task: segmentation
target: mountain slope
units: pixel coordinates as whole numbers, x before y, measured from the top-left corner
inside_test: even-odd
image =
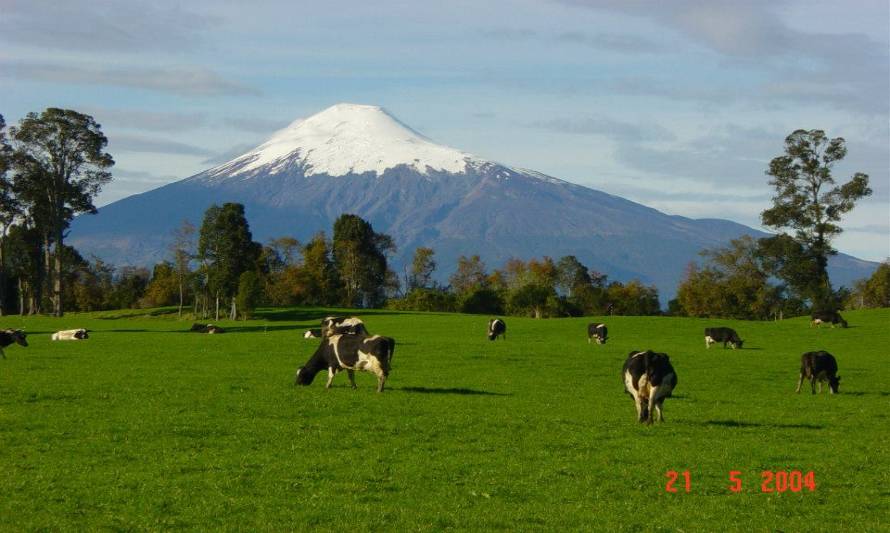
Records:
[[[341,213],[354,213],[371,221],[376,230],[392,234],[399,249],[395,265],[407,263],[417,245],[436,249],[440,278],[445,279],[461,254],[480,254],[489,267],[497,267],[509,257],[575,255],[588,266],[621,281],[636,278],[657,285],[664,298],[673,294],[686,266],[704,248],[718,246],[743,234],[763,235],[745,226],[724,220],[695,220],[666,214],[625,199],[531,171],[512,168],[433,143],[377,107],[339,104],[275,133],[266,143],[231,161],[181,181],[101,207],[98,215],[76,218],[69,241],[84,253],[92,253],[116,264],[150,264],[165,259],[171,232],[185,219],[199,226],[204,211],[210,204],[230,201],[243,203],[256,240],[291,234],[304,241],[320,230],[330,231],[333,222]],[[832,274],[837,284],[868,275],[875,264],[840,255],[832,260]]]

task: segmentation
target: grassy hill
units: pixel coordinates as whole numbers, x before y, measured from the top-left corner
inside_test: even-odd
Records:
[[[805,318],[766,322],[649,317],[609,317],[610,342],[602,347],[586,343],[586,319],[539,320],[508,318],[507,341],[487,341],[485,316],[361,311],[370,331],[398,339],[387,391],[377,395],[371,374],[358,374],[359,390],[349,390],[346,375],[336,377],[333,390],[325,391],[323,374],[310,388],[294,388],[293,376],[319,343],[300,336],[330,310],[276,308],[249,322],[220,322],[230,330],[224,335],[187,334],[188,325],[159,310],[154,317],[131,312],[70,315],[62,319],[2,317],[0,327],[27,327],[30,347],[9,346],[0,370],[0,529],[162,529],[173,528],[294,530],[586,529],[607,530],[887,530],[890,465],[888,440],[890,309],[844,313],[850,329],[810,328]],[[669,353],[680,380],[674,396],[665,403],[666,424],[638,425],[631,398],[624,393],[619,370],[629,350],[648,348]],[[825,348],[837,357],[842,378],[839,396],[794,394],[801,352]],[[816,490],[761,493],[761,471],[814,471]],[[702,330],[709,325],[733,326],[745,341],[744,350],[705,349]],[[74,327],[91,328],[93,337],[83,342],[50,342],[52,331]],[[667,471],[690,471],[691,492],[666,493]],[[742,492],[729,491],[731,470],[741,471]]]

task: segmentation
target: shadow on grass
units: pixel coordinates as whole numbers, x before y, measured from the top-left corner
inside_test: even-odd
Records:
[[[698,424],[709,426],[734,427],[746,428],[749,427],[761,427],[787,429],[811,429],[816,430],[823,429],[825,426],[810,424],[769,424],[730,420],[709,420],[705,422],[699,422]]]
[[[416,387],[403,387],[391,389],[410,393],[431,394],[445,394],[468,395],[495,396],[512,396],[512,393],[500,393],[463,388],[438,388]]]
[[[886,396],[890,396],[890,391],[875,391],[871,392],[861,391],[849,391],[847,392],[839,392],[838,395],[860,396],[871,395]]]

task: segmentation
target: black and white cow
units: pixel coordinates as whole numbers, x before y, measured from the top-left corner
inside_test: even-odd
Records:
[[[77,329],[65,330],[58,331],[52,334],[51,338],[53,341],[74,340],[85,340],[89,338],[89,330],[82,328]]]
[[[305,365],[298,369],[295,378],[295,385],[309,385],[320,371],[328,369],[328,379],[325,387],[330,389],[335,373],[346,369],[352,388],[356,388],[354,370],[368,371],[376,375],[378,380],[377,392],[382,392],[391,367],[391,362],[395,345],[394,339],[377,335],[373,336],[342,334],[324,338],[319,347]]]
[[[590,343],[592,339],[595,339],[597,344],[605,344],[607,340],[608,331],[606,325],[601,323],[590,323],[587,328],[588,334],[588,342]]]
[[[323,337],[322,336],[322,330],[320,329],[310,329],[305,332],[303,337],[306,339],[319,338]]]
[[[6,357],[3,350],[14,343],[18,344],[24,347],[29,346],[26,339],[27,335],[22,330],[5,329],[7,330],[0,330],[0,355],[4,360]]]
[[[190,327],[190,332],[195,332],[209,334],[218,334],[225,333],[225,330],[221,327],[211,324],[205,324],[195,323]]]
[[[804,353],[801,358],[801,365],[799,381],[798,382],[796,392],[799,393],[804,379],[809,379],[811,383],[812,394],[816,394],[816,381],[819,381],[819,392],[822,393],[822,382],[827,381],[829,385],[829,390],[831,394],[838,393],[839,382],[841,378],[837,374],[838,369],[836,360],[833,355],[825,351],[818,351]]]
[[[341,334],[370,336],[370,334],[366,328],[362,320],[356,317],[327,317],[321,321],[321,330],[323,338]]]
[[[710,348],[711,344],[722,342],[725,349],[728,342],[733,349],[742,348],[744,342],[733,329],[725,327],[718,327],[714,328],[705,328],[705,336],[706,348]]]
[[[658,419],[663,422],[662,405],[665,399],[671,395],[678,382],[676,373],[670,362],[669,355],[648,351],[634,351],[630,353],[623,366],[623,376],[626,392],[632,396],[638,413],[639,422],[653,423],[654,418],[654,411],[657,411]]]
[[[819,326],[824,323],[829,323],[833,329],[838,324],[843,328],[847,328],[848,324],[837,311],[832,312],[814,312],[811,317],[811,327]]]
[[[489,340],[494,341],[499,336],[503,336],[504,340],[506,339],[506,325],[504,321],[500,318],[496,318],[490,320],[488,324],[488,331],[487,335]]]

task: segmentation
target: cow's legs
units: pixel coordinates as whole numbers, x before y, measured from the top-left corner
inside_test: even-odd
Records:
[[[378,377],[378,386],[377,391],[378,393],[382,393],[384,389],[384,385],[387,378],[387,376],[383,374],[379,374]]]
[[[347,373],[348,377],[351,384],[352,389],[356,389],[357,387],[354,376],[355,374],[354,370],[348,368]]]
[[[663,402],[663,398],[656,403],[655,408],[657,413],[657,417],[658,421],[663,422],[664,422],[663,411],[662,413]]]
[[[2,359],[6,359],[5,353],[2,347],[0,347],[0,357],[2,357]]]
[[[799,378],[796,390],[796,393],[800,393],[800,391],[803,379],[804,379],[804,374],[805,373],[801,372]]]
[[[811,384],[811,388],[812,394],[816,394],[816,384],[815,386],[816,379],[815,375],[813,376],[811,376],[810,380]]]
[[[327,389],[331,388],[332,382],[334,378],[335,373],[335,369],[333,367],[329,367],[328,372],[328,379],[325,388]]]
[[[818,393],[820,394],[822,393],[823,383],[821,379],[819,380],[818,381]]]
[[[652,424],[654,420],[656,408],[656,398],[658,397],[659,387],[652,387],[649,394],[647,409],[648,415],[646,421],[648,425]]]

